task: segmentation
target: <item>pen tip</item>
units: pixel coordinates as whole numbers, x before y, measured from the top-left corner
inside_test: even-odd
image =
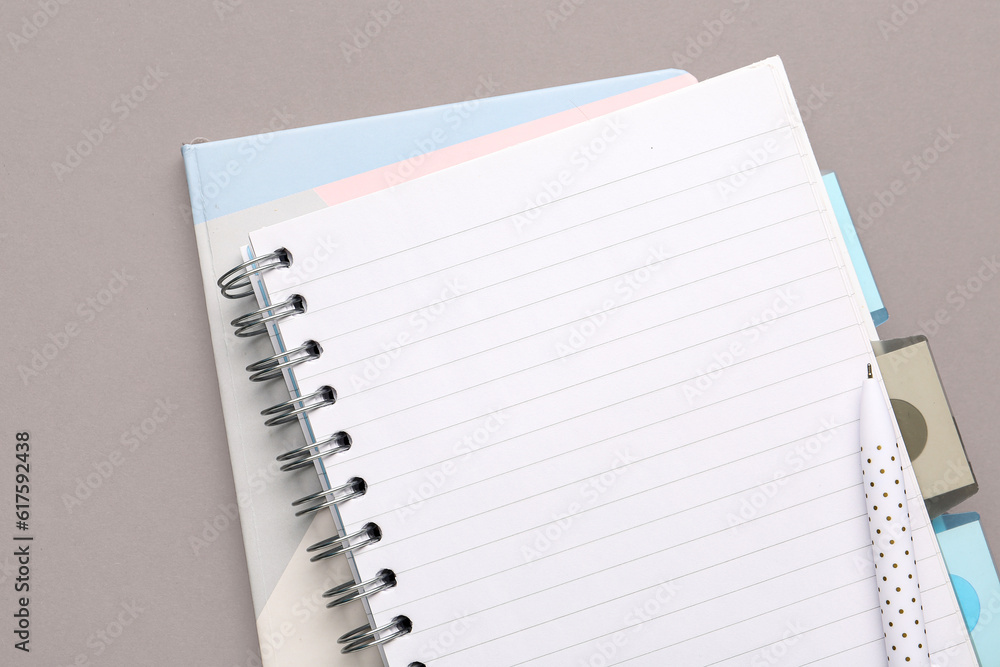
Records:
[[[869,363],[867,366],[867,376],[870,380],[871,379],[873,378],[872,365]]]

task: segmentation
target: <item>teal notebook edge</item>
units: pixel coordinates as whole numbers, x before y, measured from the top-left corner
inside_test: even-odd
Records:
[[[1000,580],[977,513],[968,512],[956,514],[945,514],[934,519],[932,523],[967,627],[981,665],[986,666],[1000,665],[1000,632],[993,626],[1000,618]]]
[[[883,303],[871,270],[861,244],[838,180],[834,172],[829,172],[823,175],[824,185],[830,198],[832,207],[860,283],[864,298],[876,327],[882,324],[888,320],[888,313]]]

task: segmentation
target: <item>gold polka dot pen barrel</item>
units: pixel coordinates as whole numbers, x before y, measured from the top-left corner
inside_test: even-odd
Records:
[[[876,578],[880,600],[887,661],[889,666],[931,667],[922,606],[901,461],[901,453],[897,444],[889,406],[868,364],[868,377],[863,383],[861,395],[860,432],[862,470],[869,518]]]

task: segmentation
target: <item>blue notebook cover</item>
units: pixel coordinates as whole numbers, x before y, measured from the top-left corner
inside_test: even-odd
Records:
[[[664,70],[473,100],[427,108],[280,131],[262,135],[185,145],[182,150],[184,158],[195,225],[196,224],[429,152],[684,74],[681,69]]]

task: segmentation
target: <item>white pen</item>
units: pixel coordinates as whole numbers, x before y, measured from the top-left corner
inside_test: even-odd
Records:
[[[894,426],[889,407],[877,380],[873,378],[872,365],[868,363],[867,376],[861,387],[860,434],[862,468],[869,518],[876,578],[879,594],[888,666],[927,667],[931,665],[920,594],[902,467],[902,458],[896,440]]]

